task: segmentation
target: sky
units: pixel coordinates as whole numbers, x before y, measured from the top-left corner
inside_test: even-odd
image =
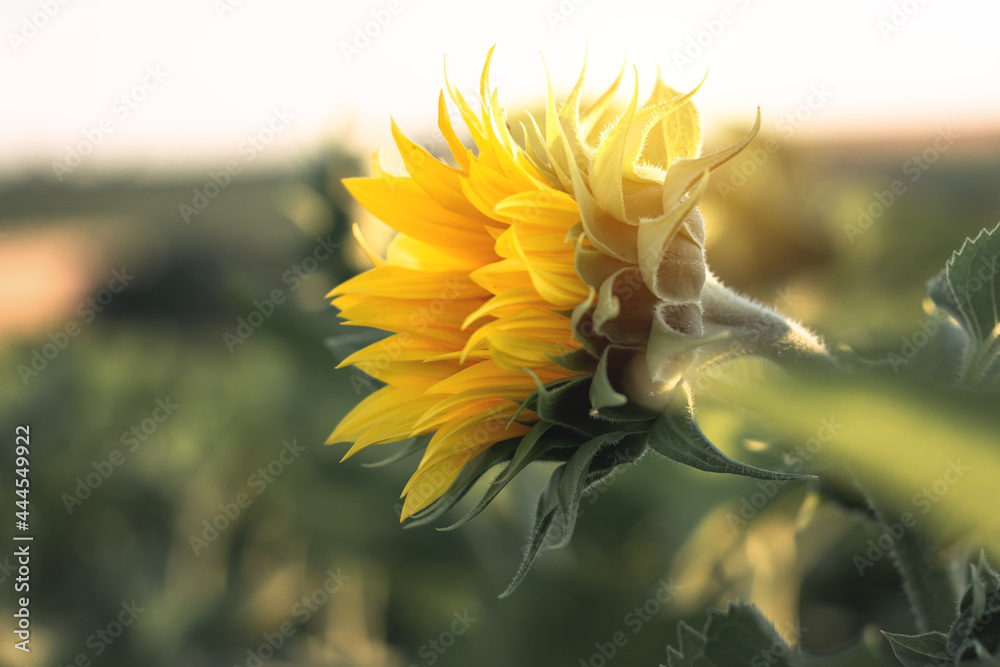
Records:
[[[788,137],[927,134],[949,126],[960,132],[997,130],[1000,117],[1000,4],[992,1],[848,0],[821,3],[790,0],[711,0],[707,2],[624,0],[507,0],[501,4],[452,0],[176,0],[151,4],[118,0],[5,0],[0,9],[0,178],[31,169],[59,174],[129,168],[152,172],[182,168],[219,168],[230,161],[274,163],[308,157],[332,142],[366,154],[390,143],[390,115],[413,136],[425,136],[435,116],[446,54],[450,79],[463,90],[476,92],[486,51],[496,44],[492,78],[508,111],[537,106],[545,92],[544,54],[558,96],[573,86],[587,52],[589,92],[601,92],[626,61],[638,68],[641,94],[649,90],[659,67],[667,84],[684,91],[709,76],[696,98],[710,140],[712,123],[751,124],[759,105],[764,125]]]

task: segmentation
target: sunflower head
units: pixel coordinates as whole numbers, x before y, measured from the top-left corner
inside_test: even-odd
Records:
[[[701,128],[691,97],[667,87],[658,76],[650,98],[639,105],[638,76],[627,106],[615,102],[625,71],[591,104],[583,105],[583,75],[558,109],[550,84],[543,128],[529,115],[516,141],[489,80],[491,50],[483,70],[478,100],[471,101],[446,81],[447,96],[458,110],[476,148],[467,148],[450,122],[445,90],[439,95],[439,128],[450,150],[450,162],[441,161],[391,126],[408,175],[390,175],[376,161],[373,177],[347,179],[344,184],[361,205],[398,232],[382,259],[355,233],[375,268],[341,284],[331,294],[346,324],[373,327],[389,334],[344,360],[385,384],[344,417],[328,442],[353,442],[347,456],[367,447],[413,439],[403,452],[423,452],[420,464],[403,491],[402,521],[427,522],[453,506],[480,476],[497,464],[505,466],[469,517],[476,515],[526,464],[539,459],[560,462],[540,503],[527,565],[541,547],[567,543],[582,492],[623,464],[637,459],[648,447],[701,469],[748,472],[705,441],[688,410],[684,381],[707,345],[727,332],[706,323],[702,290],[713,283],[705,265],[703,220],[696,207],[711,172],[743,149],[759,129],[759,118],[745,138],[723,151],[700,157]]]

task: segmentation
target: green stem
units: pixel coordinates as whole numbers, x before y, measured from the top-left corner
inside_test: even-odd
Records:
[[[725,287],[710,274],[702,292],[703,321],[707,335],[717,331],[729,334],[726,339],[714,345],[715,350],[705,350],[718,356],[750,355],[767,358],[781,365],[808,366],[829,366],[836,363],[820,340],[800,324],[761,304],[755,302]]]
[[[893,533],[892,558],[901,577],[919,633],[934,631],[947,632],[956,618],[958,593],[947,567],[941,564],[939,558],[940,549],[920,529],[920,525],[914,525],[912,513],[894,511],[873,502],[867,493],[870,506],[881,526],[890,526],[895,530],[902,526],[902,534],[898,537]]]

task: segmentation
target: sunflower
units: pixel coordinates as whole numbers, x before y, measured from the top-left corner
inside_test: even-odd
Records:
[[[712,171],[743,150],[759,129],[760,116],[741,142],[702,157],[699,116],[691,100],[698,88],[683,95],[657,79],[649,100],[638,105],[638,74],[630,101],[624,109],[614,101],[626,70],[590,106],[582,107],[583,74],[558,110],[550,81],[543,130],[531,115],[521,126],[523,142],[515,141],[489,79],[491,48],[481,76],[479,101],[470,101],[445,79],[447,96],[457,108],[476,148],[466,148],[451,125],[445,90],[438,97],[438,124],[455,164],[440,161],[392,124],[392,133],[408,175],[388,174],[375,158],[372,177],[345,179],[345,186],[361,205],[397,231],[384,259],[373,253],[355,227],[355,237],[375,267],[339,285],[330,294],[346,325],[373,327],[390,335],[346,358],[340,366],[353,365],[385,384],[344,416],[327,443],[353,442],[344,459],[366,448],[415,438],[403,453],[423,450],[422,460],[404,489],[401,519],[429,520],[449,508],[492,466],[507,464],[471,515],[477,514],[523,466],[537,459],[562,461],[540,503],[532,549],[568,540],[581,493],[619,464],[636,460],[648,447],[701,469],[775,476],[728,459],[701,437],[690,411],[670,409],[689,404],[683,382],[704,352],[734,329],[726,314],[735,302],[706,269],[703,220],[696,207]]]

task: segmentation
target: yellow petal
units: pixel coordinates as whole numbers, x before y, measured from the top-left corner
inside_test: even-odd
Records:
[[[478,212],[462,194],[460,182],[463,173],[439,161],[425,149],[415,143],[399,128],[394,119],[391,119],[391,131],[405,167],[409,175],[429,196],[446,209],[475,218]]]
[[[589,178],[594,198],[603,209],[619,220],[625,220],[624,198],[622,190],[623,167],[629,136],[629,130],[635,115],[638,95],[638,75],[636,71],[635,89],[630,103],[626,111],[607,132],[596,151],[589,170]]]
[[[688,101],[662,120],[650,133],[642,152],[643,159],[667,170],[677,158],[691,159],[697,156],[701,150],[702,138],[699,114],[696,107],[692,101]],[[682,95],[664,83],[658,70],[656,83],[649,102],[651,104],[679,97]]]

